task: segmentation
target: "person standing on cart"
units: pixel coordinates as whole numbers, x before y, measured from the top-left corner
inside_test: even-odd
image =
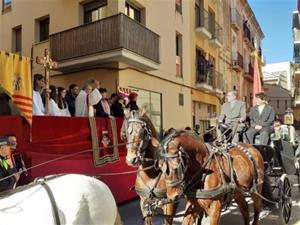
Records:
[[[269,141],[270,135],[271,134],[273,129],[272,130],[273,123],[275,119],[275,114],[274,110],[271,105],[266,104],[266,95],[262,92],[255,95],[255,99],[256,105],[250,109],[250,127],[245,134],[245,140],[247,143],[254,144],[254,139],[257,134],[260,134],[260,144],[263,145],[268,145]]]

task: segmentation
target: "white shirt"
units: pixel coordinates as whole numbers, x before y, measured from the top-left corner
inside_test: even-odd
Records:
[[[82,117],[93,117],[94,115],[94,110],[93,105],[96,105],[102,98],[102,97],[98,89],[96,87],[89,95],[88,97],[89,101],[89,107],[87,104],[87,93],[83,90],[81,90],[79,94],[76,98],[75,105],[75,116]]]
[[[49,98],[49,103],[48,107],[49,115],[52,116],[63,116],[56,102],[51,98],[50,100]]]
[[[68,106],[67,108],[61,109],[60,108],[61,115],[66,117],[70,117],[71,115],[68,109]]]
[[[45,111],[44,105],[40,94],[38,91],[33,90],[33,105],[32,114],[35,115],[44,115]]]
[[[265,106],[265,104],[261,104],[263,105],[259,105],[258,108],[260,114],[261,114]]]

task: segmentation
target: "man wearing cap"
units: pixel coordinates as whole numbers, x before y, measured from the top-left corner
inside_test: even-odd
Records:
[[[15,172],[17,172],[15,168],[14,169],[12,161],[11,159],[7,159],[7,157],[10,153],[10,149],[11,150],[8,144],[8,141],[6,137],[0,137],[0,192],[7,190],[12,189],[17,181],[18,181],[20,177],[21,176]],[[13,174],[15,175],[10,177],[9,176]]]

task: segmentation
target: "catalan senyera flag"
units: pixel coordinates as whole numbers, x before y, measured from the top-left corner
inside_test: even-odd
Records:
[[[32,119],[32,93],[31,70],[31,62],[30,58],[22,56],[15,54],[7,53],[3,51],[0,51],[0,87],[2,87],[12,99],[15,104],[19,109],[22,114],[31,125]]]
[[[254,68],[253,85],[253,106],[255,106],[255,95],[258,93],[263,92],[263,89],[261,79],[261,72],[259,67],[260,65],[259,60],[261,60],[259,56],[258,55],[257,51],[254,51],[251,55],[255,56],[254,57]]]

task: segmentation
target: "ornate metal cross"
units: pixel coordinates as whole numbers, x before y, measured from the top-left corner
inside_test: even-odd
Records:
[[[44,67],[45,75],[45,96],[45,114],[47,115],[49,111],[48,109],[49,99],[49,92],[50,94],[49,87],[49,82],[50,70],[54,69],[58,67],[58,63],[52,60],[50,56],[50,52],[46,49],[44,51],[44,56],[42,57],[36,57],[36,63],[43,66]]]

